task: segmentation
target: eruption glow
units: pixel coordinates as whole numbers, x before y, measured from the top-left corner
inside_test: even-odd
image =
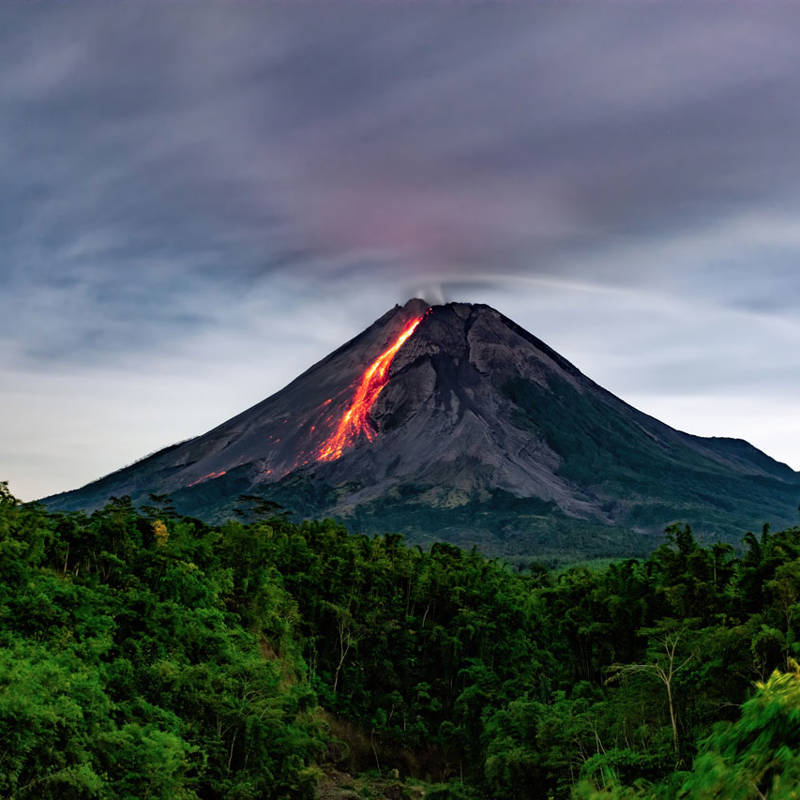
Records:
[[[222,476],[226,474],[226,470],[221,470],[223,471],[209,473],[188,484],[187,483],[187,487],[191,487],[196,485],[207,480],[215,479]]]
[[[388,369],[395,355],[416,329],[423,317],[419,316],[409,322],[391,346],[380,355],[367,369],[364,373],[350,405],[340,421],[336,430],[321,446],[316,455],[318,461],[333,461],[341,457],[345,449],[353,445],[358,436],[363,433],[370,442],[374,439],[375,434],[368,420],[369,412],[388,381]]]

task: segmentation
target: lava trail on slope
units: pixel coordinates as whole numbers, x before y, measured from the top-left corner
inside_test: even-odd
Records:
[[[388,370],[395,355],[414,332],[425,315],[412,318],[390,347],[385,350],[365,371],[350,403],[333,434],[322,444],[315,455],[318,461],[334,461],[342,456],[344,450],[352,446],[360,435],[365,435],[369,442],[374,439],[375,433],[369,420],[370,411],[388,381]]]

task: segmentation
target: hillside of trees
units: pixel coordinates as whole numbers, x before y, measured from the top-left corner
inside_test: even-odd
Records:
[[[800,575],[800,528],[745,534],[740,552],[728,545],[699,546],[688,526],[669,527],[662,545],[647,559],[552,571],[535,563],[519,568],[441,543],[425,551],[394,536],[354,536],[332,521],[292,523],[273,505],[244,496],[237,519],[215,527],[176,514],[164,495],[137,509],[124,497],[91,514],[53,512],[20,503],[0,483],[0,798],[234,798],[453,798],[623,800],[638,798],[800,798]]]

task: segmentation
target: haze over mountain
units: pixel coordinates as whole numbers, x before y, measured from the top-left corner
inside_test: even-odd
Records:
[[[746,529],[791,522],[800,496],[800,475],[740,439],[699,438],[676,430],[642,413],[600,387],[544,343],[489,306],[460,303],[432,306],[417,298],[395,308],[274,395],[205,434],[163,450],[80,489],[44,499],[48,507],[64,509],[93,509],[112,496],[130,495],[137,503],[146,501],[150,493],[171,494],[178,510],[211,520],[232,516],[244,493],[278,502],[300,517],[331,515],[364,532],[398,531],[419,542],[443,540],[505,556],[610,555],[637,554],[652,548],[665,525],[678,520],[692,523],[701,538],[739,540]]]

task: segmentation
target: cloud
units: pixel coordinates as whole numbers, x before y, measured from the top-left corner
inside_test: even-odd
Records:
[[[669,398],[676,382],[691,382],[703,396],[738,393],[785,397],[798,389],[796,348],[800,193],[800,103],[797,99],[800,9],[784,4],[720,8],[714,3],[630,4],[198,4],[144,1],[135,3],[28,4],[0,9],[0,253],[0,350],[12,381],[35,384],[35,375],[57,373],[79,382],[103,369],[159,376],[166,397],[191,370],[225,374],[242,389],[199,415],[212,424],[330,350],[407,295],[494,302],[614,388]],[[117,459],[104,430],[92,444]],[[96,403],[120,399],[105,388]],[[784,457],[800,451],[800,439],[793,439]],[[732,366],[744,353],[748,362],[743,372]],[[751,346],[742,342],[743,331],[756,331]],[[270,372],[259,384],[247,371]],[[57,404],[42,412],[60,420]]]

